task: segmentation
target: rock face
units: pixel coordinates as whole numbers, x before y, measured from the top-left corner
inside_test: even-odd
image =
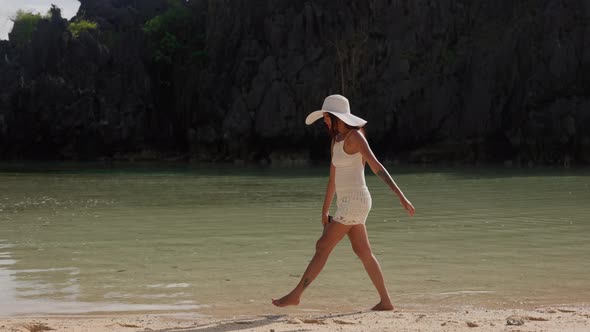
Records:
[[[153,107],[151,96],[150,79],[141,60],[143,43],[139,20],[130,28],[117,21],[119,31],[107,25],[100,31],[88,31],[75,38],[67,31],[68,21],[54,16],[40,21],[29,45],[20,49],[14,49],[10,43],[4,43],[0,48],[0,53],[6,60],[0,66],[2,74],[0,93],[0,119],[2,124],[0,154],[4,159],[14,158],[53,159],[89,159],[121,152],[135,151],[144,147],[152,129],[146,126],[146,119]],[[109,14],[100,7],[91,7],[92,3],[102,3],[102,1],[83,1],[80,10],[87,18],[93,19],[91,8],[96,9],[98,14]],[[133,20],[135,16],[128,13],[129,19]]]
[[[466,162],[509,161],[513,163],[590,163],[590,5],[585,0],[481,1],[442,0],[296,1],[274,0],[192,0],[184,4],[191,14],[191,22],[175,37],[200,39],[199,49],[181,52],[167,65],[158,64],[149,56],[150,42],[142,28],[146,21],[167,11],[167,0],[82,0],[78,16],[98,22],[99,30],[84,33],[75,39],[67,31],[67,21],[57,18],[42,21],[29,45],[20,49],[8,42],[0,42],[0,157],[5,158],[92,158],[148,150],[180,152],[202,160],[293,160],[327,158],[328,139],[321,125],[306,127],[303,121],[307,113],[320,108],[324,96],[338,92],[349,97],[354,113],[368,120],[367,134],[379,157],[417,162],[456,161]],[[206,61],[190,61],[197,50],[206,56]]]

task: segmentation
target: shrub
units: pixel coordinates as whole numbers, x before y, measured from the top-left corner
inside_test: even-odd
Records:
[[[153,60],[160,63],[170,64],[181,58],[185,58],[188,52],[194,45],[195,36],[190,32],[193,24],[191,14],[188,8],[181,1],[175,0],[170,0],[168,9],[163,13],[151,19],[144,24],[143,29],[149,39],[152,48],[151,55]]]
[[[69,32],[76,38],[78,38],[83,31],[96,30],[97,28],[97,23],[95,22],[90,21],[86,20],[80,20],[69,23],[68,28]]]
[[[34,13],[21,10],[18,10],[15,16],[11,19],[14,23],[12,30],[9,34],[9,40],[19,45],[24,45],[31,41],[32,36],[40,20],[44,18],[41,14]]]

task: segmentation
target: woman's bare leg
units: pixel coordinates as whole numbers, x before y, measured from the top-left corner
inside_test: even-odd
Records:
[[[325,231],[316,244],[316,252],[309,264],[297,286],[287,295],[279,299],[272,301],[273,305],[281,307],[299,304],[302,293],[317,276],[321,271],[325,265],[330,254],[333,249],[337,244],[348,232],[351,228],[351,226],[344,225],[337,222],[332,222],[326,226]]]
[[[368,274],[379,294],[380,298],[380,302],[371,309],[373,310],[394,310],[391,300],[386,288],[380,265],[376,258],[372,253],[365,225],[353,225],[348,234],[349,238],[351,242],[353,250],[362,262]]]

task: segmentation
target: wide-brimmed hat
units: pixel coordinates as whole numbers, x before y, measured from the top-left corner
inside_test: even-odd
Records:
[[[323,114],[327,112],[333,114],[347,124],[354,127],[360,127],[364,126],[368,122],[363,119],[354,115],[350,111],[350,107],[348,99],[341,95],[335,94],[336,95],[331,95],[325,98],[321,110],[314,111],[307,116],[305,122],[308,125],[310,125],[319,119],[323,117]]]

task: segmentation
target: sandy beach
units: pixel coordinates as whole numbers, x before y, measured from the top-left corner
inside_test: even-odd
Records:
[[[584,304],[572,306],[547,306],[530,309],[501,309],[497,310],[475,309],[460,309],[453,311],[413,311],[373,312],[369,311],[343,312],[302,313],[301,308],[274,309],[261,310],[259,314],[232,315],[228,314],[205,315],[191,312],[160,314],[99,314],[93,315],[18,317],[0,319],[0,331],[125,331],[207,331],[214,332],[237,331],[283,332],[306,331],[509,331],[564,331],[579,332],[590,331],[590,306]]]

